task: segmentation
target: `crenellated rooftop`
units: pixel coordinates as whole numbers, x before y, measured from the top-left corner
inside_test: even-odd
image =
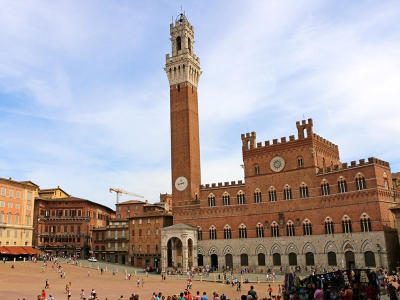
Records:
[[[288,137],[281,137],[279,141],[278,139],[273,139],[272,142],[268,141],[264,141],[264,145],[262,142],[256,142],[256,132],[247,133],[245,134],[241,134],[242,146],[244,150],[249,150],[257,148],[267,147],[296,141],[306,139],[311,137],[321,143],[322,143],[328,147],[338,150],[338,146],[335,144],[329,141],[314,133],[312,128],[313,124],[312,119],[308,119],[308,123],[305,119],[300,122],[297,120],[296,125],[298,132],[298,139],[295,138],[295,135],[291,135],[287,138]]]
[[[241,180],[236,181],[238,182],[234,181],[227,182],[221,183],[223,182],[216,183],[206,184],[204,185],[203,183],[200,187],[200,189],[204,190],[207,189],[212,189],[224,187],[232,187],[243,186],[246,184]]]
[[[367,165],[377,164],[378,165],[385,167],[390,168],[390,166],[388,162],[387,162],[373,157],[369,157],[367,161],[364,159],[360,159],[358,163],[356,161],[352,161],[351,160],[350,165],[347,163],[343,163],[340,165],[335,165],[327,167],[325,173],[322,168],[319,168],[318,173],[319,174],[324,174],[339,171],[343,171],[343,170],[355,168],[360,167]]]

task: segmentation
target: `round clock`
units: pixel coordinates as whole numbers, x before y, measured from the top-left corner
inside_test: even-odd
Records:
[[[280,172],[284,168],[285,164],[285,162],[283,158],[279,156],[277,156],[273,158],[272,159],[270,162],[270,167],[272,171],[276,172]]]
[[[177,178],[175,182],[175,187],[178,191],[182,191],[186,189],[188,185],[188,181],[187,180],[184,176],[181,176]]]

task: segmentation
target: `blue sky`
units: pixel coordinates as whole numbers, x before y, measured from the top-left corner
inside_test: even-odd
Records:
[[[34,181],[42,188],[60,187],[74,196],[88,199],[114,208],[115,195],[108,192],[109,187],[116,187],[142,195],[151,202],[157,202],[160,193],[171,192],[169,112],[169,84],[163,69],[166,54],[170,52],[169,25],[183,9],[189,21],[195,28],[195,54],[201,58],[202,75],[199,85],[199,96],[202,178],[203,184],[243,179],[240,134],[256,130],[259,142],[296,134],[295,122],[307,118],[314,119],[314,132],[338,145],[342,163],[373,156],[389,162],[393,172],[400,172],[400,2],[394,1],[167,1],[3,1],[0,16],[0,177]],[[132,199],[124,194],[122,201]]]

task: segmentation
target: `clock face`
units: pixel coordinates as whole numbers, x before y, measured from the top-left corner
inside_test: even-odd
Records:
[[[270,162],[270,167],[272,171],[276,172],[280,172],[284,168],[285,164],[285,162],[283,158],[279,156],[275,156]]]
[[[175,187],[178,191],[182,191],[186,189],[188,185],[188,181],[187,180],[184,176],[181,176],[177,178],[175,182]]]

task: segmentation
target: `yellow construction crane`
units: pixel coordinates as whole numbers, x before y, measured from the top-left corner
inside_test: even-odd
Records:
[[[143,196],[133,193],[117,188],[111,188],[109,189],[110,193],[115,192],[116,194],[116,202],[118,205],[119,201],[119,198],[121,194],[125,194],[141,198],[145,198]]]

